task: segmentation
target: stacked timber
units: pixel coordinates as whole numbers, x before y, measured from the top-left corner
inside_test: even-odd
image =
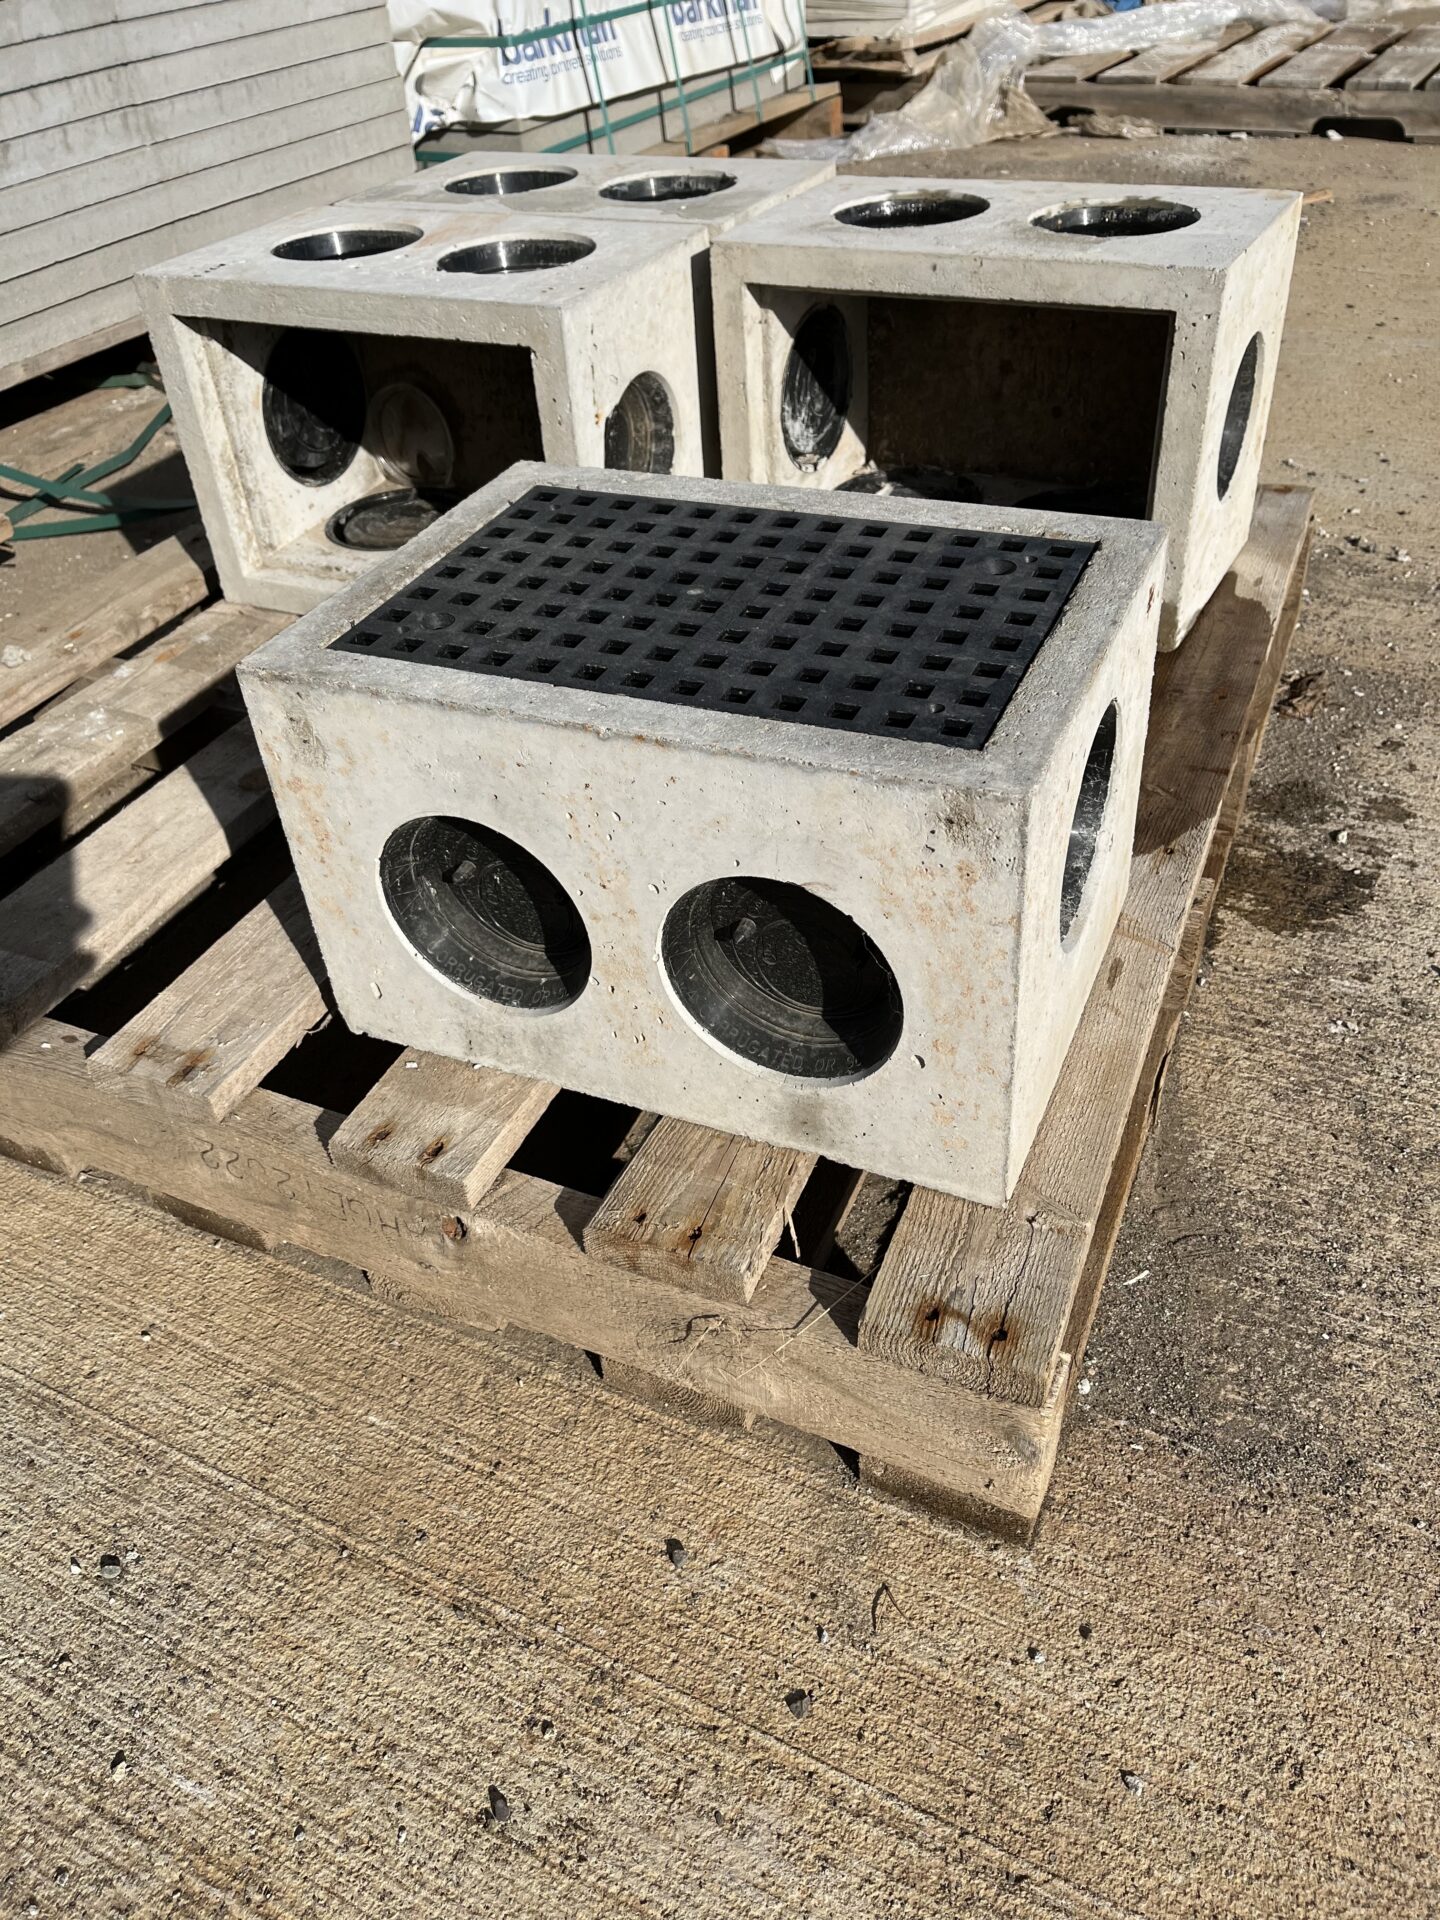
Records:
[[[0,389],[143,329],[131,278],[140,269],[296,209],[391,183],[414,163],[386,7],[367,0],[186,0],[5,0],[0,18]]]

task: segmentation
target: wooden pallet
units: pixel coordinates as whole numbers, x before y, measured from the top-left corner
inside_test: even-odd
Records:
[[[1239,24],[1207,39],[1166,42],[1136,54],[1078,54],[1036,65],[1027,76],[1026,87],[1036,104],[1057,118],[1081,112],[1133,115],[1170,131],[1248,132],[1299,135],[1338,129],[1390,132],[1420,142],[1440,139],[1440,25],[1399,26],[1393,22],[1355,22],[1326,28],[1287,23],[1258,29]]]
[[[1283,488],[1262,493],[1248,547],[1181,650],[1160,659],[1129,901],[1063,1075],[1011,1205],[989,1210],[925,1191],[895,1191],[875,1257],[847,1265],[847,1223],[857,1199],[873,1210],[876,1183],[808,1156],[590,1102],[556,1088],[356,1039],[328,1011],[320,964],[249,732],[224,697],[234,662],[284,624],[283,618],[210,603],[194,552],[174,540],[135,561],[104,590],[11,636],[31,657],[0,682],[10,716],[71,687],[0,742],[0,1143],[9,1154],[72,1175],[97,1169],[212,1231],[360,1271],[377,1296],[485,1329],[525,1328],[601,1357],[607,1380],[718,1418],[773,1421],[856,1453],[865,1486],[1025,1535],[1039,1515],[1108,1260],[1193,973],[1299,604],[1310,495]]]

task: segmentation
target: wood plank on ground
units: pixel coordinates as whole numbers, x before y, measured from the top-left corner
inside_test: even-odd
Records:
[[[1379,54],[1373,62],[1352,76],[1346,83],[1346,91],[1353,92],[1422,88],[1440,66],[1440,26],[1419,26],[1412,28],[1400,39]]]
[[[242,658],[288,623],[288,616],[219,603],[187,618],[170,634],[56,701],[27,725],[0,742],[0,855],[5,853],[54,820],[72,832],[91,802],[204,704]]]
[[[1205,85],[1246,86],[1328,31],[1323,23],[1313,26],[1300,23],[1283,23],[1263,28],[1243,41],[1221,51],[1178,76],[1175,83],[1180,86]]]
[[[585,1249],[597,1258],[720,1300],[747,1300],[780,1239],[785,1223],[814,1167],[815,1155],[762,1144],[665,1117],[652,1130],[591,1218],[585,1234]]]
[[[391,1066],[329,1141],[335,1166],[415,1196],[456,1214],[474,1206],[488,1190],[559,1091],[553,1084],[409,1050]]]
[[[1261,77],[1257,85],[1291,91],[1334,87],[1367,63],[1372,55],[1393,42],[1399,36],[1400,28],[1375,22],[1353,22],[1340,25],[1323,38],[1300,50],[1281,65]]]
[[[90,1058],[90,1072],[98,1085],[122,1081],[129,1096],[172,1102],[218,1119],[226,1117],[324,1014],[323,967],[298,882],[293,874],[243,918]]]
[[[1109,68],[1127,61],[1134,56],[1127,50],[1112,50],[1104,52],[1095,51],[1065,55],[1038,63],[1029,72],[1036,78],[1049,81],[1076,81],[1096,78]]]
[[[1108,85],[1120,83],[1158,84],[1172,79],[1216,53],[1252,36],[1252,29],[1248,23],[1234,21],[1222,31],[1204,36],[1164,41],[1142,50],[1120,65],[1109,67],[1095,74],[1097,84]]]
[[[88,584],[43,613],[6,624],[4,660],[12,664],[0,664],[0,726],[17,719],[154,631],[199,605],[209,596],[208,551],[198,530],[166,540],[127,561],[122,576]]]
[[[247,727],[236,725],[34,875],[0,905],[0,1043],[17,1033],[75,989],[93,983],[171,917],[235,850],[247,842],[272,817],[274,803]]]
[[[863,1349],[894,1363],[966,1383],[981,1393],[1032,1407],[1048,1403],[1062,1362],[1063,1342],[1160,1004],[1205,866],[1237,753],[1251,722],[1252,691],[1288,637],[1280,615],[1307,539],[1310,497],[1305,491],[1267,490],[1260,495],[1250,543],[1181,648],[1161,658],[1157,671],[1129,893],[1105,968],[1096,982],[1056,1089],[1009,1204],[990,1209],[926,1190],[913,1192],[876,1276],[858,1335]]]

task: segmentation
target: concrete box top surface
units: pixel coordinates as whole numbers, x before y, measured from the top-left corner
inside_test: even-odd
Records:
[[[501,307],[526,311],[575,309],[610,293],[626,276],[659,260],[688,258],[704,246],[704,233],[657,222],[613,222],[589,234],[564,222],[458,198],[449,205],[419,208],[366,200],[313,209],[173,260],[138,277],[160,291],[170,312],[200,318],[271,320],[279,300],[287,323],[347,327],[366,322],[365,308],[403,302],[417,312]],[[442,263],[472,248],[485,248],[486,270],[457,270]],[[495,270],[488,262],[518,257],[524,263]],[[376,247],[345,257],[344,248]]]
[[[884,262],[893,261],[898,271],[922,269],[938,293],[964,294],[955,270],[971,271],[979,262],[1002,268],[1031,265],[1065,270],[1068,278],[1091,275],[1105,286],[1103,305],[1155,304],[1155,281],[1224,271],[1273,228],[1297,230],[1300,193],[1269,190],[1104,184],[1079,181],[948,180],[836,177],[772,207],[717,241],[719,252],[758,280],[762,270],[744,265],[747,249],[775,260],[782,281],[795,285],[821,258],[826,275],[841,274],[847,256],[856,262],[865,290],[886,291]],[[1074,223],[1078,230],[1052,230],[1043,220]],[[961,208],[963,217],[944,218],[946,207]]]
[[[336,687],[370,686],[412,700],[430,700],[452,712],[535,720],[596,735],[641,736],[667,745],[952,791],[974,789],[1024,796],[1040,777],[1071,714],[1076,693],[1088,685],[1148,577],[1151,603],[1166,535],[1152,523],[906,499],[860,497],[673,477],[614,473],[526,462],[517,464],[251,656],[240,670],[245,681],[284,680]],[[740,507],[872,524],[1011,535],[1095,546],[1052,629],[1020,680],[981,751],[656,701],[549,681],[536,681],[335,650],[334,644],[535,487],[588,489],[629,498]]]
[[[834,176],[834,162],[757,159],[723,160],[580,154],[518,156],[511,150],[470,154],[420,171],[374,197],[379,201],[419,206],[493,205],[515,214],[584,221],[591,219],[652,220],[717,235]],[[481,193],[469,182],[486,183]]]

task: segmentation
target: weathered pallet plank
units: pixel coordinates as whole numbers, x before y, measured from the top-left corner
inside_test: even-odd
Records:
[[[292,875],[234,926],[139,1014],[90,1057],[90,1071],[98,1087],[122,1085],[127,1095],[177,1105],[217,1119],[224,1118],[324,1015],[323,969],[297,879]]]
[[[1291,91],[1334,87],[1367,63],[1372,55],[1398,38],[1399,28],[1382,24],[1357,22],[1342,25],[1321,39],[1300,50],[1281,65],[1259,78],[1258,86]]]
[[[1347,93],[1421,88],[1440,67],[1440,26],[1415,27],[1379,54],[1373,62],[1350,77],[1345,84]]]
[[[1098,84],[1158,84],[1172,79],[1224,49],[1250,37],[1251,29],[1247,24],[1235,22],[1219,33],[1187,39],[1164,41],[1141,51],[1119,65],[1108,67],[1094,75]]]
[[[31,878],[4,901],[0,930],[0,1044],[79,987],[91,984],[169,920],[228,857],[273,816],[273,804],[249,729],[239,725],[228,730]]]
[[[1157,671],[1131,885],[1108,964],[1093,991],[1052,1100],[1011,1201],[1005,1208],[985,1208],[921,1189],[912,1195],[873,1284],[859,1334],[862,1349],[1014,1403],[1036,1406],[1048,1401],[1061,1360],[1063,1340],[1154,1023],[1249,720],[1251,690],[1284,642],[1279,619],[1308,534],[1309,494],[1267,490],[1258,504],[1253,539],[1180,651],[1162,657]]]
[[[338,1167],[458,1214],[478,1203],[506,1167],[510,1158],[544,1113],[559,1089],[555,1085],[410,1050],[396,1060],[330,1141],[331,1158]]]
[[[1180,86],[1247,86],[1322,35],[1325,28],[1295,23],[1283,23],[1264,28],[1196,65],[1179,75],[1175,83]]]
[[[72,831],[95,796],[104,792],[208,700],[242,658],[287,624],[286,616],[219,604],[189,617],[171,634],[56,701],[45,712],[0,742],[0,855],[5,853],[57,819],[65,833]]]
[[[1045,81],[1082,81],[1097,78],[1108,69],[1127,62],[1133,56],[1125,50],[1101,52],[1097,51],[1064,55],[1039,63],[1032,71],[1033,78]]]
[[[750,1297],[816,1162],[814,1155],[764,1145],[666,1117],[648,1135],[590,1221],[585,1236],[586,1250],[600,1259],[722,1300],[745,1301]]]
[[[1248,131],[1260,133],[1305,135],[1323,123],[1361,122],[1394,124],[1412,141],[1440,139],[1440,89],[1396,89],[1368,92],[1339,88],[1266,90],[1260,82],[1245,86],[1194,84],[1192,74],[1164,87],[1116,87],[1103,93],[1088,80],[1047,80],[1038,68],[1027,84],[1032,98],[1048,115],[1082,112],[1135,113],[1170,131]]]
[[[185,535],[163,541],[128,562],[122,578],[88,585],[43,614],[24,616],[6,627],[6,652],[14,664],[0,667],[0,725],[9,724],[146,636],[208,598],[208,553],[198,535]]]

